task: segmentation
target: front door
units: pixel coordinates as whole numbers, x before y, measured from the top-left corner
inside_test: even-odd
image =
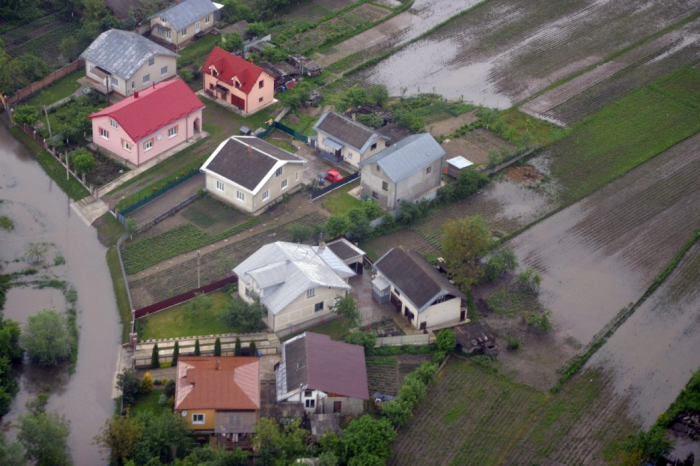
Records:
[[[464,321],[466,318],[466,310],[462,309],[460,312],[460,321]]]
[[[237,96],[232,94],[231,97],[231,103],[237,107],[243,110],[245,110],[245,102],[243,98]]]
[[[341,413],[342,405],[341,401],[334,401],[333,406],[333,413]]]
[[[198,33],[200,32],[200,23],[198,20],[195,24],[195,32]]]
[[[391,293],[391,296],[390,300],[391,302],[395,307],[397,313],[400,313],[402,309],[402,304],[399,298],[393,293]]]
[[[420,326],[420,330],[427,330],[427,321],[422,321],[424,322],[421,322]]]

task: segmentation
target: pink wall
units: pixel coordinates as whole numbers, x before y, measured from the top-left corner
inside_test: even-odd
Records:
[[[93,142],[97,145],[124,159],[134,165],[139,165],[159,155],[192,137],[197,132],[202,132],[202,108],[185,117],[164,127],[152,134],[136,142],[129,137],[120,125],[118,129],[110,125],[110,116],[103,116],[92,119]],[[177,136],[169,137],[169,129],[178,126]],[[108,140],[100,135],[100,127],[108,131]],[[131,147],[130,151],[123,148],[123,140],[129,141]],[[146,150],[146,144],[149,139],[152,143],[152,148]],[[197,129],[194,128],[197,121]]]
[[[228,88],[230,92],[226,97],[227,103],[232,103],[230,96],[232,94],[239,96],[244,100],[245,104],[244,112],[251,113],[268,104],[274,100],[274,79],[264,71],[258,80],[263,80],[264,84],[262,89],[260,89],[257,81],[250,93],[247,96],[242,90],[238,89],[233,85],[224,81],[219,80],[208,73],[204,73],[204,89],[211,90],[217,93],[217,97],[221,98],[221,94],[210,86],[220,84]],[[262,96],[263,102],[258,101]]]

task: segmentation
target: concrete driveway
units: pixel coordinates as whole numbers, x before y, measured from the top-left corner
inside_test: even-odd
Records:
[[[190,179],[172,189],[136,210],[127,215],[127,217],[136,219],[139,224],[151,220],[168,211],[197,192],[199,189],[204,187],[205,181],[204,173],[199,173]]]

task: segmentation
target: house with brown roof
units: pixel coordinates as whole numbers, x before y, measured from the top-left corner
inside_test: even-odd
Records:
[[[317,132],[317,146],[319,150],[329,153],[335,158],[344,160],[352,166],[358,168],[361,161],[383,150],[388,145],[388,138],[362,124],[336,112],[325,112],[312,128]]]
[[[307,162],[297,156],[254,136],[233,136],[220,144],[200,169],[205,175],[205,189],[213,196],[241,210],[251,213],[260,213],[284,194],[296,191],[301,186],[303,166]]]
[[[331,340],[329,336],[309,332],[305,333],[285,342],[282,347],[282,359],[276,369],[277,402],[298,402],[303,404],[307,413],[332,413],[356,415],[364,412],[364,401],[369,399],[368,383],[364,351],[362,346]]]
[[[380,303],[392,302],[397,312],[403,314],[416,329],[426,329],[466,320],[466,309],[462,307],[462,300],[467,297],[419,253],[398,246],[390,250],[374,263],[373,269],[377,276],[372,280],[373,298]]]
[[[255,425],[260,407],[259,358],[255,357],[218,357],[200,356],[179,358],[177,366],[175,402],[174,411],[186,421],[187,427],[198,434],[211,435],[219,445],[246,447]]]
[[[254,64],[215,45],[202,67],[205,93],[212,98],[222,100],[227,103],[233,104],[247,114],[253,113],[274,102],[274,78],[268,73]]]

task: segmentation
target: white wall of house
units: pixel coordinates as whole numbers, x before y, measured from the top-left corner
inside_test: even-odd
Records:
[[[117,93],[124,96],[128,96],[132,95],[134,91],[140,91],[152,86],[153,84],[173,78],[176,74],[176,57],[157,55],[153,57],[153,64],[150,64],[150,60],[144,63],[131,78],[127,79],[123,77],[115,75],[112,78],[102,78],[93,72],[93,68],[97,65],[87,59],[85,62],[87,77],[93,81],[101,83]],[[110,84],[106,80],[110,79]],[[147,82],[143,80],[147,78]]]
[[[427,322],[427,326],[428,328],[459,319],[461,310],[461,299],[456,297],[455,298],[430,306],[421,313],[415,321],[415,327],[419,329],[422,322]]]
[[[317,287],[314,292],[314,296],[309,298],[306,292],[303,293],[277,314],[268,313],[268,326],[275,332],[282,330],[291,326],[300,325],[309,320],[330,314],[330,308],[335,302],[336,298],[344,296],[346,292],[344,289],[323,287]],[[315,308],[318,303],[323,303],[323,308],[317,311]]]
[[[366,151],[362,153],[352,148],[345,146],[341,149],[340,154],[345,161],[356,168],[359,168],[359,163],[369,157],[379,152],[387,147],[385,139],[379,138],[374,141]],[[320,149],[331,154],[336,155],[336,150],[326,145],[325,140],[329,137],[327,133],[317,130]]]
[[[210,14],[189,25],[184,29],[178,30],[174,30],[169,22],[165,21],[161,21],[161,17],[157,16],[151,19],[151,36],[160,42],[171,43],[179,48],[183,47],[193,40],[198,31],[205,33],[213,29],[215,22],[215,12]],[[168,27],[170,30],[170,35],[167,34]]]

